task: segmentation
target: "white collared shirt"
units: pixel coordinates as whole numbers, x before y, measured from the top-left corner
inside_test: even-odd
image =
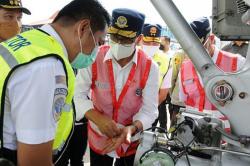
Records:
[[[51,25],[47,24],[43,26],[40,28],[40,29],[46,32],[55,38],[60,44],[62,46],[65,57],[68,58],[68,53],[64,44],[60,36],[59,35]]]
[[[143,98],[143,104],[139,112],[133,117],[133,121],[139,120],[143,124],[143,128],[146,129],[152,126],[152,124],[158,116],[158,88],[159,72],[158,65],[153,62],[151,68],[147,82],[145,87],[143,91],[144,92],[142,96]],[[92,82],[92,71],[91,66],[85,69],[81,69],[76,78],[76,83],[75,94],[74,99],[76,108],[77,116],[77,120],[82,119],[85,113],[90,110],[94,108],[92,101],[88,97],[88,96]],[[110,49],[106,54],[104,60],[112,59],[113,69],[115,81],[116,91],[116,95],[118,99],[122,89],[126,82],[130,71],[132,67],[133,63],[137,63],[137,49],[135,55],[132,59],[126,66],[122,67],[118,64],[112,55]]]
[[[57,58],[48,57],[31,63],[18,68],[11,76],[7,86],[7,90],[5,104],[5,110],[3,131],[4,147],[13,150],[17,150],[17,141],[27,144],[41,144],[53,140],[55,136],[55,132],[57,124],[57,119],[59,115],[55,108],[62,100],[66,98],[66,95],[57,93],[59,89],[63,89],[67,90],[67,86],[62,82],[58,82],[56,78],[61,77],[66,77],[63,65]],[[41,29],[53,37],[65,48],[60,37],[50,25],[44,25]],[[66,49],[64,49],[66,56]]]

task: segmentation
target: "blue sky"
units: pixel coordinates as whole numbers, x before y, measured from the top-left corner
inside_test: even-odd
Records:
[[[23,19],[23,23],[25,24],[45,19],[51,16],[55,11],[59,10],[66,4],[72,0],[23,0],[23,5],[31,10],[32,14],[31,16],[24,15]],[[138,10],[146,15],[146,23],[158,23],[162,25],[166,25],[165,24],[149,0],[99,0],[110,13],[111,13],[113,9],[121,7],[129,8]],[[173,0],[186,19],[190,21],[195,18],[203,16],[211,16],[212,0]]]

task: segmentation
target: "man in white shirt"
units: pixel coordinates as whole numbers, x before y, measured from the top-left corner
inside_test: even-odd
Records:
[[[55,139],[57,135],[56,131],[60,125],[61,119],[71,112],[69,107],[74,91],[74,74],[71,65],[75,68],[81,68],[86,67],[92,63],[96,56],[97,44],[100,38],[105,34],[106,28],[109,23],[109,16],[106,10],[95,0],[73,0],[61,10],[51,25],[44,25],[41,29],[28,31],[8,40],[0,45],[0,66],[1,74],[0,90],[3,94],[1,104],[1,114],[4,120],[3,127],[3,156],[11,160],[21,166],[52,166],[52,147],[59,142]],[[64,123],[73,119],[65,119]],[[68,130],[66,125],[63,129]]]
[[[0,3],[0,42],[2,42],[11,38],[20,33],[22,24],[21,21],[21,20],[23,13],[30,15],[31,13],[28,9],[24,7],[19,3],[14,2],[9,0],[2,0]],[[0,161],[0,165],[2,165],[6,166],[13,165],[8,161],[3,159]]]
[[[173,49],[172,51],[170,46],[171,40],[168,36],[162,36],[161,39],[160,50],[162,50],[162,52],[166,54],[168,58],[172,59],[171,58],[173,57],[174,53]]]
[[[144,14],[128,9],[114,9],[112,16],[112,22],[108,31],[110,34],[110,39],[109,46],[104,46],[99,49],[96,61],[91,67],[81,70],[77,76],[77,82],[74,100],[76,104],[76,110],[81,111],[77,113],[77,119],[81,119],[84,115],[89,121],[88,136],[90,148],[91,166],[99,166],[105,164],[105,166],[113,166],[113,158],[117,158],[115,165],[118,166],[133,165],[136,149],[138,142],[130,138],[141,130],[149,128],[157,116],[158,96],[158,85],[159,73],[157,64],[153,63],[140,49],[136,49],[136,45],[141,39],[141,31],[145,18]],[[89,92],[92,88],[92,100],[88,99]]]

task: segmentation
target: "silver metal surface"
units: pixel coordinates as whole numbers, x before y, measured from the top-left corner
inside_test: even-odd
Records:
[[[197,70],[200,74],[206,83],[206,79],[208,79],[215,73],[221,73],[221,71],[217,69],[213,62],[201,43],[198,38],[192,30],[189,25],[179,11],[172,1],[173,0],[151,0],[152,3],[160,14],[168,26],[174,34],[178,41],[189,57],[193,62]]]
[[[225,102],[229,100],[233,97],[233,90],[231,86],[226,82],[223,81],[218,83],[213,87],[212,93],[216,101],[221,102]]]
[[[192,150],[200,151],[201,150],[211,150],[216,151],[229,153],[234,154],[245,156],[246,156],[250,157],[250,154],[248,153],[241,152],[229,150],[223,149],[221,149],[217,147],[191,147]]]
[[[250,62],[247,61],[244,69],[237,73],[225,73],[220,70],[216,67],[198,39],[192,31],[188,24],[174,4],[171,0],[151,0],[153,4],[173,33],[184,49],[188,54],[202,78],[204,86],[205,86],[206,94],[210,101],[224,114],[229,118],[231,125],[233,134],[238,135],[250,135],[249,115],[250,113],[249,109],[250,101],[250,85],[249,87],[250,79]],[[212,88],[219,82],[223,80],[225,81],[233,87],[234,95],[232,101],[226,103],[222,107],[221,103],[217,102],[212,94]],[[243,92],[247,96],[243,99],[239,97],[239,94]]]
[[[216,67],[198,39],[191,29],[186,21],[171,0],[151,0],[153,4],[163,18],[194,64],[197,70],[201,75],[207,96],[212,103],[225,115],[227,116],[230,122],[233,136],[238,137],[243,136],[250,136],[250,131],[249,118],[250,112],[249,108],[250,104],[250,56],[247,56],[247,60],[243,68],[236,73],[224,73]],[[234,165],[246,166],[250,165],[250,144],[242,145],[237,139],[233,140],[228,137],[225,139],[228,143],[228,150],[212,147],[205,147],[203,146],[195,150],[210,151],[215,151],[211,153],[212,157],[211,159],[204,159],[192,156],[189,155],[189,159],[192,166],[236,166]],[[138,162],[143,153],[152,148],[157,139],[155,133],[146,132],[143,136],[142,141],[137,150],[135,161],[135,166]],[[226,95],[227,99],[223,105],[215,100],[215,96],[213,96],[213,89],[220,81],[224,81],[231,87],[230,91],[234,93],[229,93],[230,101]],[[187,157],[184,154],[175,165],[179,166],[188,166]],[[223,1],[213,0],[218,2],[225,3],[231,4],[235,3],[235,0],[224,0]],[[172,143],[160,138],[160,143]],[[250,47],[247,53],[250,54]],[[245,2],[249,5],[249,0]],[[200,115],[194,114],[195,117]],[[188,112],[185,113],[188,117]]]

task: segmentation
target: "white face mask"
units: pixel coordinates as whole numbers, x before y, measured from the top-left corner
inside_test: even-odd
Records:
[[[116,60],[118,60],[129,57],[130,56],[131,56],[135,49],[135,43],[123,45],[115,42],[111,40],[110,39],[109,43],[112,55],[113,55]]]
[[[143,45],[143,50],[146,54],[147,55],[152,58],[157,51],[159,50],[159,46],[153,46]]]

